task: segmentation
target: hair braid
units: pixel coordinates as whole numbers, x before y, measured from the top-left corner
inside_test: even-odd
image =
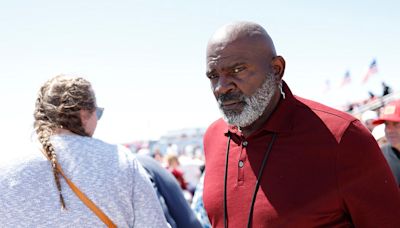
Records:
[[[64,198],[62,192],[60,180],[60,173],[57,169],[57,157],[55,149],[50,140],[50,138],[54,133],[57,128],[62,128],[81,136],[89,136],[82,125],[80,114],[80,110],[94,110],[96,106],[96,100],[90,84],[89,82],[82,78],[69,78],[61,75],[53,78],[46,82],[40,89],[36,101],[34,115],[34,127],[42,147],[52,166],[52,170],[56,186],[59,193],[59,198],[62,209],[66,209]]]
[[[66,209],[64,198],[62,194],[59,172],[56,165],[57,163],[57,158],[54,147],[50,141],[50,136],[52,133],[52,131],[49,125],[43,122],[42,124],[37,131],[38,131],[38,137],[44,151],[51,163],[52,167],[53,174],[57,189],[59,193],[59,198],[61,206],[62,209]]]

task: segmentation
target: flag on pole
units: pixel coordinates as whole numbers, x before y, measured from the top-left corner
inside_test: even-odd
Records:
[[[366,83],[370,77],[372,75],[378,72],[376,59],[373,59],[373,60],[370,65],[366,74],[363,79],[362,83]]]
[[[347,70],[342,80],[340,87],[342,87],[350,83],[351,81],[350,72],[351,71]]]

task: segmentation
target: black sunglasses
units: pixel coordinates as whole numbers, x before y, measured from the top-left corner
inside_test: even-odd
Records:
[[[103,114],[104,110],[104,108],[98,107],[96,107],[96,114],[97,120],[100,120]]]

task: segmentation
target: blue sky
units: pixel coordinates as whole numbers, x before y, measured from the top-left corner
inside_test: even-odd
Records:
[[[205,76],[205,48],[208,39],[217,28],[229,22],[240,20],[254,21],[264,26],[274,40],[277,52],[286,59],[286,72],[284,77],[295,94],[333,106],[338,107],[354,100],[366,99],[369,91],[381,95],[381,81],[387,82],[395,91],[399,90],[398,60],[400,55],[399,2],[395,1],[273,1],[204,0],[200,1],[153,1],[149,0],[129,1],[104,1],[100,0],[74,1],[15,1],[0,2],[0,96],[2,107],[0,122],[3,130],[1,136],[4,146],[9,149],[28,140],[32,131],[34,101],[40,85],[49,78],[61,73],[79,75],[91,80],[96,93],[99,105],[106,108],[103,118],[99,123],[95,136],[110,142],[121,143],[141,139],[156,138],[170,130],[197,127],[205,128],[220,115],[210,89],[209,81]],[[378,71],[365,85],[360,83],[373,57],[377,59]],[[350,73],[353,82],[342,88],[338,87],[347,69]],[[332,89],[323,93],[326,79],[330,81]]]

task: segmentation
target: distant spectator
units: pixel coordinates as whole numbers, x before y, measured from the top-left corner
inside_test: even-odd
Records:
[[[173,174],[179,183],[182,189],[186,190],[187,188],[187,183],[184,177],[183,173],[179,167],[180,165],[179,161],[177,156],[173,154],[169,154],[166,156],[167,166],[168,170]]]
[[[376,97],[374,93],[370,91],[368,91],[369,97],[370,99],[374,99]]]
[[[368,90],[369,97],[368,102],[374,101],[377,97],[376,96],[373,92],[369,91]]]
[[[180,170],[183,172],[187,188],[186,188],[191,194],[193,196],[196,186],[198,183],[200,179],[202,173],[200,169],[201,166],[204,165],[204,160],[196,159],[193,158],[193,156],[188,156],[184,154],[183,154],[179,157],[180,167],[179,165]]]
[[[198,228],[202,227],[200,223],[196,218],[196,216],[190,207],[185,197],[184,196],[180,187],[174,176],[170,173],[163,167],[156,160],[149,156],[145,155],[137,155],[136,158],[142,165],[149,175],[154,188],[164,212],[164,214],[168,222],[171,226],[171,228],[184,228],[188,227],[193,228]]]
[[[163,156],[160,150],[158,149],[156,149],[152,155],[153,158],[161,164],[163,163]]]
[[[354,104],[349,104],[347,107],[346,112],[352,112],[354,109]]]
[[[381,113],[379,118],[372,123],[377,124],[385,124],[385,135],[388,141],[388,144],[382,146],[381,149],[390,167],[399,187],[400,187],[400,100],[395,100],[386,105]]]
[[[388,94],[392,93],[392,89],[384,82],[382,82],[383,91],[382,96],[388,95]]]

